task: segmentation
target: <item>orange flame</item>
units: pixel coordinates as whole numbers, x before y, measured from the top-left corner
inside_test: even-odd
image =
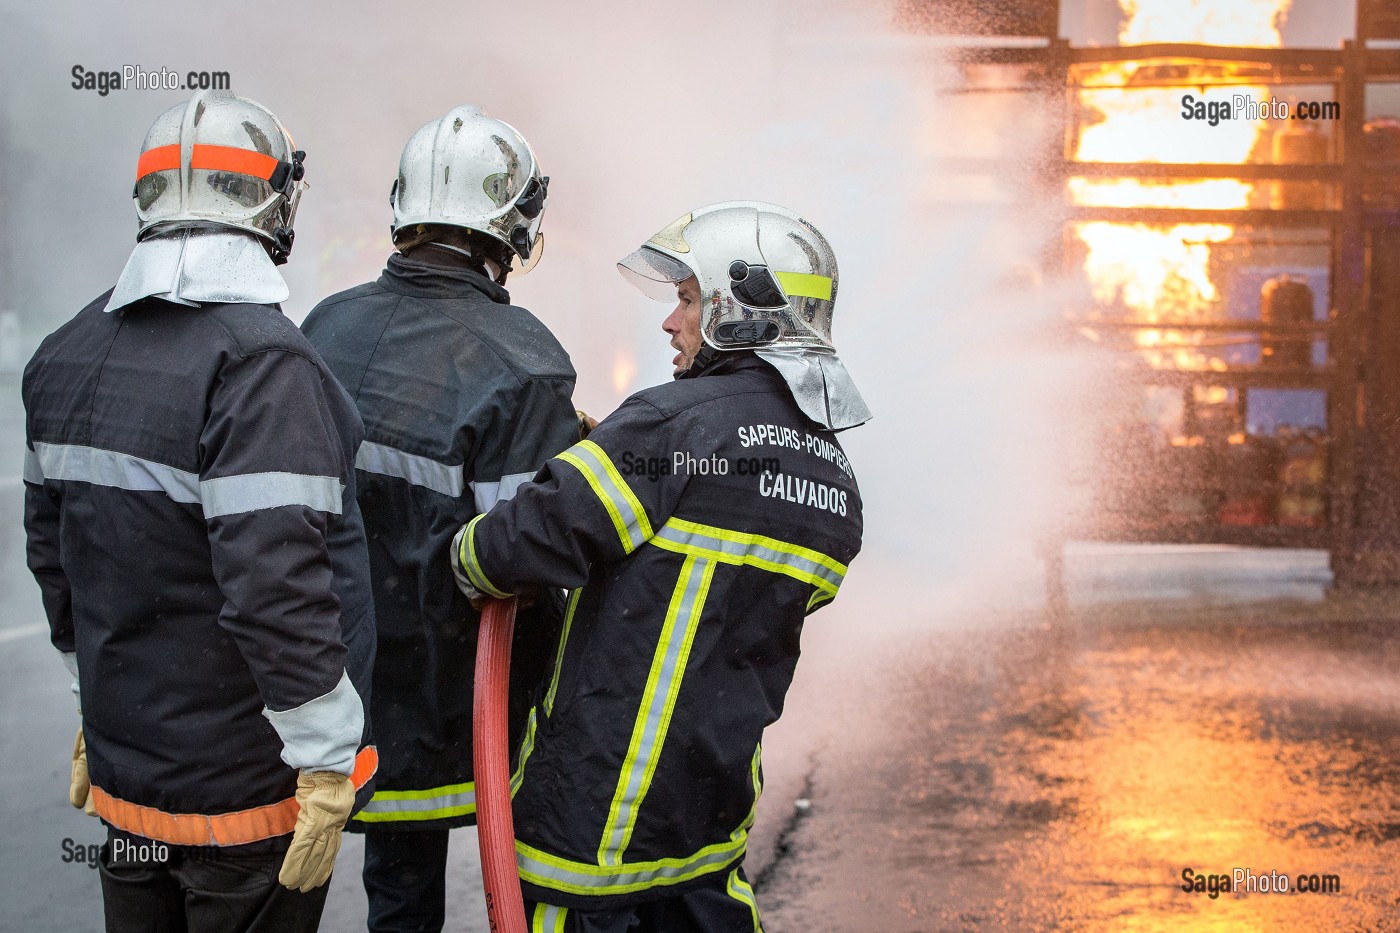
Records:
[[[1211,246],[1232,238],[1235,228],[1226,224],[1178,224],[1170,227],[1086,221],[1075,228],[1086,249],[1085,270],[1100,306],[1122,305],[1137,320],[1186,323],[1208,317],[1219,304],[1219,292],[1210,277]],[[1183,93],[1202,93],[1195,85],[1176,87],[1132,87],[1140,62],[1104,65],[1092,75],[1092,85],[1080,90],[1080,101],[1097,119],[1079,133],[1075,159],[1088,162],[1243,163],[1256,146],[1262,128],[1257,122],[1226,120],[1204,132],[1188,132],[1181,114]],[[1276,47],[1281,43],[1278,27],[1293,0],[1118,0],[1127,18],[1118,38],[1125,45],[1166,42]],[[1068,191],[1074,203],[1084,206],[1207,209],[1238,209],[1248,207],[1253,185],[1229,179],[1165,182],[1071,177]],[[1135,338],[1150,366],[1191,369],[1223,369],[1224,363],[1195,349],[1205,334],[1188,328],[1179,330],[1139,330]],[[1257,103],[1267,98],[1266,87],[1232,86],[1229,95],[1247,95]]]

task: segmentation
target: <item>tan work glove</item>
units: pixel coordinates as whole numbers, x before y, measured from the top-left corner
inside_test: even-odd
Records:
[[[578,421],[580,440],[587,439],[592,430],[597,427],[598,421],[588,415],[582,410],[576,410],[576,416]]]
[[[97,816],[91,797],[89,772],[83,732],[81,726],[77,733],[73,752],[70,779],[69,800],[73,807],[80,809],[87,815]]]
[[[300,808],[292,840],[279,874],[279,882],[285,887],[305,893],[325,883],[330,877],[341,843],[341,832],[351,813],[355,796],[355,789],[349,777],[336,772],[322,771],[311,772],[303,771],[299,774],[296,800]]]

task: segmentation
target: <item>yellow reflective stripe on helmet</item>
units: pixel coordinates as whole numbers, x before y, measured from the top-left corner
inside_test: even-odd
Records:
[[[653,658],[629,745],[609,811],[598,853],[599,865],[620,865],[636,824],[641,806],[649,790],[666,736],[715,567],[711,560],[688,555],[682,565]]]
[[[496,598],[507,598],[511,595],[497,588],[491,584],[478,563],[474,545],[474,533],[476,525],[485,515],[475,516],[468,524],[466,532],[462,537],[457,559],[473,585],[482,592]]]
[[[564,933],[567,914],[567,908],[543,903],[536,903],[531,922],[531,933]]]
[[[473,781],[427,789],[399,791],[387,790],[376,792],[364,809],[355,815],[354,820],[370,823],[437,820],[476,813],[475,787]]]
[[[726,886],[726,890],[728,894],[748,907],[752,916],[754,933],[763,933],[759,912],[752,888],[746,879],[740,877],[737,867],[730,872]]]
[[[798,297],[807,297],[825,300],[832,300],[833,281],[830,277],[807,273],[775,271],[774,275],[789,298]]]
[[[647,515],[637,498],[602,448],[595,443],[585,440],[558,455],[557,459],[563,460],[579,470],[607,511],[619,536],[625,554],[629,554],[652,537],[653,532]]]
[[[654,545],[678,553],[700,556],[735,565],[747,565],[792,577],[815,587],[826,594],[828,599],[834,596],[844,578],[847,566],[818,551],[765,536],[734,531],[673,518],[649,541]]]
[[[544,713],[551,716],[561,673],[565,649],[573,620],[583,587],[579,587],[570,593],[555,659],[553,671],[548,689],[543,702]]]
[[[744,853],[748,833],[739,830],[738,838],[708,846],[688,857],[605,866],[570,861],[535,848],[516,840],[517,863],[522,880],[538,886],[562,892],[586,895],[607,895],[631,893],[657,887],[679,884],[725,868]]]

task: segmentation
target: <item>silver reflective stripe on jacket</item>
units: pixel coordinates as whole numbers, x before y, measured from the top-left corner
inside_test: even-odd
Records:
[[[844,577],[844,567],[833,559],[811,549],[754,534],[746,534],[674,519],[661,528],[652,542],[660,546],[670,543],[685,553],[714,554],[721,559],[730,558],[731,562],[752,564],[769,570],[788,574],[815,584],[829,587],[833,592],[840,587]]]
[[[40,482],[46,480],[71,481],[141,492],[162,492],[174,501],[186,504],[200,504],[206,518],[287,506],[302,506],[332,514],[341,514],[344,486],[337,477],[277,472],[232,475],[201,481],[198,474],[128,454],[84,446],[37,443],[34,450]]]
[[[535,473],[521,473],[504,476],[497,482],[473,482],[469,484],[474,496],[474,503],[478,514],[483,514],[491,509],[496,503],[513,498],[519,487],[532,479]]]
[[[341,514],[344,488],[337,477],[297,474],[281,472],[225,476],[202,481],[199,485],[204,514],[207,519],[222,516],[299,504],[329,514]]]
[[[74,481],[135,491],[161,491],[174,501],[191,504],[200,502],[199,478],[197,474],[123,453],[83,446],[36,443],[35,448],[43,475],[48,480]]]
[[[23,481],[35,485],[43,485],[45,478],[41,463],[35,451],[26,445],[23,463]]]
[[[399,478],[418,486],[455,498],[461,497],[464,488],[463,469],[461,465],[446,464],[428,457],[408,453],[386,445],[366,441],[361,444],[356,456],[355,467],[367,472]]]
[[[537,885],[571,893],[590,895],[603,895],[631,893],[660,885],[680,883],[729,865],[744,852],[746,837],[708,847],[690,857],[611,866],[588,865],[560,859],[516,840],[517,863],[522,879]]]
[[[475,787],[473,781],[420,790],[395,790],[377,791],[367,805],[354,818],[358,821],[367,823],[425,821],[451,818],[476,813]]]
[[[626,758],[615,791],[598,854],[599,865],[620,866],[637,823],[640,809],[652,781],[671,720],[697,626],[702,615],[714,569],[714,562],[689,555],[683,563],[653,658],[645,691],[633,729]]]

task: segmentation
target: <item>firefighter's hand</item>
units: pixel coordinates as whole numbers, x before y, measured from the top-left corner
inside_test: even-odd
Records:
[[[587,438],[593,429],[597,427],[599,421],[587,415],[584,411],[576,409],[576,415],[578,420],[580,440],[588,439]]]
[[[88,815],[95,817],[96,813],[91,796],[89,772],[83,732],[81,726],[77,733],[72,759],[69,794],[69,800],[73,807],[80,809]]]
[[[292,840],[279,874],[279,882],[285,887],[305,893],[325,883],[330,877],[341,843],[341,833],[353,807],[355,789],[349,777],[336,772],[322,771],[308,772],[299,773],[296,800],[300,807]]]
[[[466,529],[465,524],[457,533],[452,540],[448,556],[454,580],[458,588],[468,599],[473,607],[479,611],[490,597],[476,588],[472,583],[461,564],[461,551],[462,539]]]

